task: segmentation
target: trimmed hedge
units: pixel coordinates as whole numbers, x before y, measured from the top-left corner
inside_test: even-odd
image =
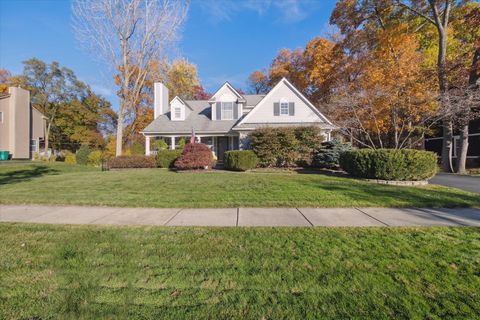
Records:
[[[158,167],[161,168],[170,168],[174,167],[174,165],[175,161],[179,158],[182,153],[182,150],[181,150],[175,149],[177,150],[159,150],[156,156],[156,162]]]
[[[343,170],[353,176],[362,178],[373,179],[389,180],[410,181],[425,180],[435,176],[437,169],[437,157],[433,152],[417,150],[407,149],[398,150],[394,149],[361,149],[343,152],[340,156],[340,164]]]
[[[213,153],[207,145],[200,143],[195,143],[191,144],[189,143],[184,146],[181,156],[175,161],[174,166],[179,169],[182,170],[205,169],[206,167],[211,168],[214,166]]]
[[[156,168],[157,166],[155,158],[150,156],[133,155],[131,156],[122,156],[116,157],[108,161],[108,166],[111,168]]]
[[[224,161],[225,168],[229,170],[240,171],[244,171],[255,168],[258,164],[259,161],[258,158],[254,152],[250,150],[236,150],[230,151],[225,152]]]

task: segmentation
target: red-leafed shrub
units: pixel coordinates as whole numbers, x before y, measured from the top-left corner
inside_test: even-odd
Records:
[[[108,166],[111,168],[156,168],[157,166],[155,158],[148,156],[133,155],[131,156],[122,156],[116,157],[108,161]]]
[[[214,166],[213,156],[212,152],[207,145],[199,143],[195,143],[191,144],[186,144],[181,155],[175,162],[175,167],[181,170],[186,170],[199,169],[210,168]]]

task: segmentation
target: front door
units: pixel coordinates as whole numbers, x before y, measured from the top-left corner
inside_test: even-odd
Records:
[[[224,160],[224,155],[225,151],[228,151],[228,137],[218,137],[217,140],[217,151],[218,149],[217,155],[218,161],[223,162]]]

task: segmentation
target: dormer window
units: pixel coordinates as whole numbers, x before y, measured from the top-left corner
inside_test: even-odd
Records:
[[[289,115],[289,103],[287,102],[281,102],[280,105],[280,115]]]
[[[174,107],[174,118],[176,119],[180,119],[181,117],[181,109],[180,107],[176,107],[175,109]]]
[[[221,108],[222,114],[222,120],[233,120],[233,102],[222,102]]]

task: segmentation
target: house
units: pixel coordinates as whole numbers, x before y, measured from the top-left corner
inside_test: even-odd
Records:
[[[0,151],[8,151],[11,159],[31,159],[34,153],[39,152],[40,142],[45,138],[46,117],[30,105],[30,92],[24,89],[17,87],[10,87],[7,93],[0,93]]]
[[[149,143],[154,139],[164,138],[169,145],[171,149],[175,149],[181,137],[189,137],[193,130],[202,143],[209,145],[221,162],[225,151],[243,149],[248,148],[248,133],[262,127],[306,126],[316,126],[320,129],[326,140],[330,140],[331,133],[335,126],[300,92],[288,81],[288,80],[284,78],[266,94],[247,95],[241,94],[227,82],[208,100],[183,100],[178,96],[169,101],[168,90],[162,83],[154,83],[154,119],[142,132],[146,139],[146,155],[154,153]]]

